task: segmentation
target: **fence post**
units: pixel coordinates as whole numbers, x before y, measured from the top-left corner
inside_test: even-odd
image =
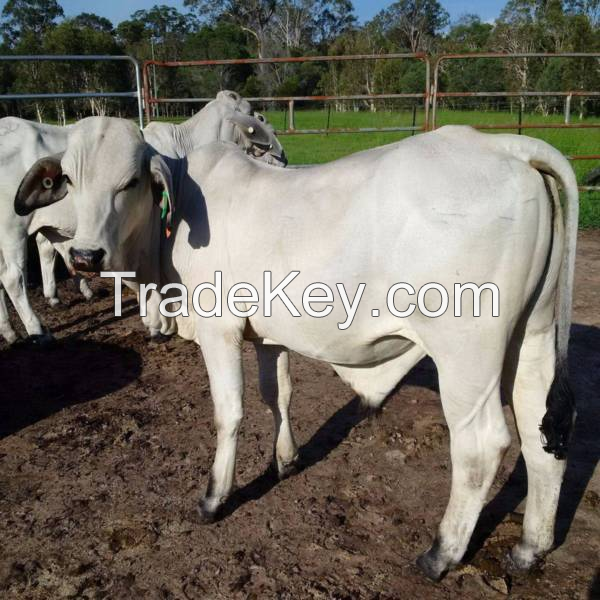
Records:
[[[570,94],[566,97],[565,104],[565,124],[569,125],[571,121],[571,112],[572,94]]]
[[[523,99],[521,98],[519,103],[518,122],[518,134],[522,136],[522,131],[523,111]]]
[[[294,112],[295,104],[294,100],[289,100],[288,106],[289,108],[289,128],[291,131],[295,130],[295,117]]]

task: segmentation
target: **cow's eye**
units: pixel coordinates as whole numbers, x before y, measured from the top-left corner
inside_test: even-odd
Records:
[[[135,187],[136,187],[139,182],[139,178],[135,177],[134,177],[123,187],[123,191],[131,189]]]

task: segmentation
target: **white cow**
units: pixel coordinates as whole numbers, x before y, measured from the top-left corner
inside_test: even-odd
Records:
[[[464,127],[449,127],[308,169],[283,171],[251,160],[231,144],[211,144],[189,155],[185,161],[165,161],[151,152],[132,123],[97,117],[79,122],[62,159],[49,168],[34,168],[15,199],[15,209],[22,214],[48,200],[41,182],[52,171],[67,177],[78,219],[72,254],[82,269],[136,270],[139,283],[150,283],[159,263],[166,281],[186,284],[191,298],[194,287],[222,276],[223,299],[238,282],[252,284],[260,293],[237,305],[237,311],[259,308],[249,317],[224,308],[221,317],[177,316],[179,334],[200,344],[210,379],[217,432],[217,449],[201,513],[206,520],[213,519],[233,489],[237,438],[243,412],[242,340],[253,340],[258,352],[262,394],[276,415],[275,460],[283,476],[298,456],[287,414],[291,395],[287,348],[329,363],[369,406],[378,406],[421,356],[430,355],[438,368],[442,404],[451,435],[452,483],[449,502],[434,544],[417,563],[434,580],[461,560],[510,437],[501,405],[501,384],[514,409],[528,472],[528,497],[522,537],[511,553],[517,567],[527,568],[552,547],[555,517],[573,411],[566,371],[579,196],[574,175],[563,155],[543,142],[522,136],[485,135]],[[481,295],[481,317],[473,316],[473,296],[465,296],[462,318],[450,311],[431,319],[418,310],[402,319],[392,315],[384,303],[389,290],[400,281],[417,288],[434,281],[447,288],[453,308],[455,283],[495,283],[500,291],[500,315],[492,317],[490,292]],[[340,293],[325,300],[334,308],[320,318],[292,315],[282,300],[301,308],[307,286],[319,282]],[[176,204],[174,233],[168,240],[161,233],[159,201],[165,191]],[[274,286],[289,282],[272,307],[272,316],[264,315],[272,285],[263,281],[268,270]],[[340,329],[347,312],[362,284],[367,284],[351,325]],[[215,296],[205,289],[197,297],[202,310],[213,310]],[[410,298],[403,291],[396,295],[396,310],[405,310]],[[567,192],[564,220],[556,182]],[[540,425],[547,442],[540,442]],[[316,312],[326,305],[311,305]]]
[[[14,214],[13,201],[20,181],[35,161],[45,156],[59,154],[65,150],[71,127],[59,127],[35,123],[12,117],[0,120],[0,266],[0,334],[11,344],[17,337],[9,321],[4,289],[8,293],[28,333],[35,340],[47,341],[50,337],[43,329],[39,319],[32,309],[27,296],[26,283],[27,237],[38,232],[36,239],[39,251],[44,295],[52,306],[58,304],[54,271],[56,250],[69,265],[67,252],[74,234],[75,216],[71,202],[68,198],[60,205],[43,208],[31,216],[23,218]],[[272,128],[259,113],[252,114],[251,105],[234,92],[223,91],[192,118],[179,125],[152,122],[144,131],[145,140],[160,153],[173,158],[182,158],[193,149],[218,140],[232,141],[240,145],[251,155],[267,162],[284,166],[286,162],[285,154]],[[149,317],[146,321],[153,337],[170,331],[168,320]],[[75,274],[77,284],[88,301],[93,295],[84,278]]]

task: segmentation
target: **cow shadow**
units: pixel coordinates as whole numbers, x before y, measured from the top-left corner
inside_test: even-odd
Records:
[[[591,326],[573,325],[571,333],[570,360],[570,379],[576,397],[578,416],[573,434],[564,481],[561,492],[557,517],[556,544],[563,544],[600,456],[600,439],[597,435],[600,425],[600,403],[597,396],[600,389],[600,329]],[[481,515],[464,560],[470,560],[497,526],[514,511],[526,496],[527,477],[524,461],[520,455],[510,476],[499,492],[486,506]],[[368,414],[362,410],[359,399],[356,397],[334,413],[299,450],[301,470],[307,469],[326,458]],[[246,502],[258,500],[276,486],[279,481],[271,468],[252,481],[235,491],[220,511],[219,518],[225,518]],[[419,385],[438,392],[437,372],[432,361],[426,358],[412,370],[401,384]]]
[[[0,363],[0,380],[2,384],[0,403],[0,439],[15,433],[68,407],[100,398],[125,386],[140,376],[142,369],[142,359],[136,351],[113,344],[81,340],[71,338],[43,349],[33,346],[20,346],[4,351]]]

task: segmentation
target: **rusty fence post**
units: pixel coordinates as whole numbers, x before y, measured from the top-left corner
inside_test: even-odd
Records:
[[[293,99],[289,101],[288,105],[289,111],[289,122],[288,127],[290,131],[294,131],[295,129],[295,113],[294,115],[295,103]]]

